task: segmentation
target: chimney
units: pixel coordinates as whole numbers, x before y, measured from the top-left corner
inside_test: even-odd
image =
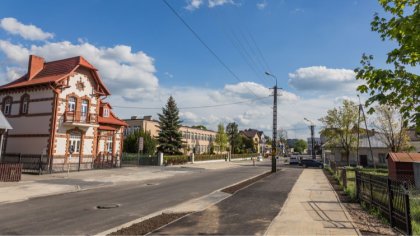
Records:
[[[153,116],[144,116],[144,118],[142,119],[149,121],[151,121],[152,117]]]
[[[30,80],[32,79],[43,69],[44,65],[44,58],[33,55],[30,55],[29,57],[28,70],[28,80]]]

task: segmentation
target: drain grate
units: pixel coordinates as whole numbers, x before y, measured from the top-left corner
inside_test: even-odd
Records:
[[[117,204],[103,204],[99,205],[95,208],[100,209],[108,209],[117,208],[121,205]]]

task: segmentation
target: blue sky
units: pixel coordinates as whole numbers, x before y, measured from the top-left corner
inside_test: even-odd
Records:
[[[27,54],[34,53],[49,60],[81,54],[96,66],[114,96],[109,99],[120,117],[127,118],[133,115],[155,115],[159,110],[132,109],[118,108],[118,106],[161,107],[169,95],[174,95],[179,107],[221,104],[255,98],[254,94],[267,98],[252,103],[208,109],[181,109],[181,115],[186,124],[203,124],[214,130],[218,122],[238,122],[241,128],[255,128],[264,130],[268,135],[271,127],[269,88],[273,86],[273,80],[263,74],[267,69],[277,76],[279,84],[285,91],[279,99],[279,126],[288,130],[291,137],[305,137],[309,135],[302,117],[308,117],[320,126],[316,120],[325,114],[326,109],[337,106],[343,98],[355,99],[357,83],[351,70],[358,66],[363,52],[375,55],[375,62],[383,67],[386,53],[393,45],[381,41],[378,34],[370,31],[370,22],[375,12],[383,13],[377,1],[333,0],[314,1],[304,0],[218,0],[167,0],[240,79],[235,79],[208,51],[160,0],[124,1],[101,0],[81,1],[3,1],[0,10],[0,19],[3,19],[0,29],[0,82],[4,83],[24,73],[27,61]],[[22,25],[36,27],[39,31],[26,30],[26,39],[19,30]],[[198,7],[192,7],[193,1]]]

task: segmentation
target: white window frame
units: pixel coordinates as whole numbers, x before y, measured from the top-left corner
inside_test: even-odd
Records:
[[[109,109],[105,107],[103,111],[103,117],[109,117]]]
[[[11,113],[12,101],[13,100],[9,98],[5,100],[4,109],[3,109],[4,111],[4,115],[10,115]]]
[[[69,97],[68,101],[68,105],[67,110],[70,112],[74,112],[76,108],[76,101],[77,101],[75,97]]]
[[[29,96],[24,96],[22,102],[22,114],[28,114],[29,102]]]

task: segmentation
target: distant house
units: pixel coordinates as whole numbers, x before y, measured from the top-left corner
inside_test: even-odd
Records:
[[[413,184],[414,182],[414,168],[413,164],[416,163],[420,163],[420,153],[390,153],[387,155],[388,167],[389,177],[394,180],[402,181],[406,181]]]
[[[408,130],[409,142],[411,146],[415,149],[415,152],[420,153],[420,132],[415,132],[417,131],[413,128],[412,128]]]
[[[261,153],[263,148],[262,148],[264,144],[263,143],[263,138],[264,136],[263,131],[261,131],[254,129],[246,129],[244,130],[239,132],[239,134],[253,141],[254,150],[258,153]]]
[[[210,153],[211,147],[213,144],[216,151],[218,147],[214,145],[214,141],[217,133],[211,130],[207,130],[185,126],[181,126],[179,130],[182,133],[183,149],[182,151],[186,154],[189,154],[195,151],[196,154]],[[152,116],[145,116],[142,118],[133,115],[130,119],[123,120],[129,125],[124,134],[127,136],[135,131],[142,130],[146,132],[150,132],[152,137],[157,138],[160,130],[159,125],[159,121],[152,119]]]
[[[373,132],[370,137],[370,146],[369,141],[366,135],[361,136],[359,142],[359,146],[358,157],[357,154],[357,150],[351,151],[349,157],[350,165],[373,166],[372,156],[371,154],[370,147],[372,148],[373,158],[376,166],[387,166],[387,162],[386,159],[387,153],[391,151],[384,142],[380,139],[378,134],[373,135]],[[346,155],[343,148],[337,147],[328,147],[328,140],[323,146],[323,151],[327,160],[335,161],[338,165],[347,165]]]
[[[4,148],[4,157],[20,156],[26,159],[37,158],[42,155],[48,159],[43,168],[53,171],[64,171],[69,165],[73,169],[89,169],[93,167],[93,163],[105,155],[111,160],[118,161],[121,156],[122,146],[122,134],[126,124],[115,116],[110,105],[101,100],[111,94],[105,86],[96,68],[85,59],[80,56],[54,61],[47,62],[41,57],[30,55],[27,73],[15,80],[0,87],[1,110],[14,129],[7,132]],[[71,155],[70,150],[74,151]]]

